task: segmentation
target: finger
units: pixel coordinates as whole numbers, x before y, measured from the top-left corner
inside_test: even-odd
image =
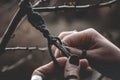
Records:
[[[100,61],[105,61],[110,60],[110,58],[109,57],[103,58],[103,55],[106,55],[103,53],[105,53],[103,48],[96,48],[98,49],[86,50],[86,54],[85,58],[89,60],[91,63],[91,61],[94,62],[97,60]],[[80,57],[81,58],[83,58],[83,51],[80,49],[79,49],[72,47],[65,46],[65,48],[67,48],[71,54],[74,54]],[[61,57],[64,56],[63,53],[57,52],[56,53],[57,57]],[[108,60],[106,60],[106,59],[107,59]]]
[[[89,64],[87,59],[80,59],[80,61],[79,61],[81,66],[80,71],[81,80],[82,79],[87,78],[87,77],[91,76],[91,75],[93,71]]]
[[[80,60],[81,68],[82,68],[88,72],[92,72],[93,70],[89,65],[88,60],[86,59],[82,59]],[[69,51],[74,54],[80,56],[81,56],[82,52],[80,49],[72,48],[69,47],[70,50]],[[56,55],[57,59],[59,57],[63,57],[62,53],[57,49],[55,57]],[[68,48],[67,46],[66,48]]]
[[[52,62],[49,63],[43,66],[38,68],[34,71],[32,75],[34,75],[32,77],[35,75],[41,76],[43,79],[49,78],[49,77],[54,75],[55,73],[54,74],[55,68],[54,63]],[[61,68],[64,67],[67,60],[67,58],[66,57],[62,57],[57,59],[58,63]]]
[[[79,49],[66,46],[64,46],[65,48],[69,50],[69,52],[73,53],[71,54],[75,54],[79,56],[80,56],[82,52],[81,53],[81,49],[80,51]],[[65,56],[64,55],[59,49],[56,49],[55,52],[55,54],[54,54],[56,58],[61,57]]]
[[[99,49],[87,50],[86,53],[86,57],[89,61],[91,66],[95,68],[95,66],[93,66],[94,62],[96,62],[97,59],[97,63],[99,61],[103,61],[104,57],[103,59],[103,56],[101,56],[101,53],[103,53],[101,48],[97,48]],[[82,57],[82,50],[75,48],[66,46],[64,46],[68,48],[71,53],[79,56],[80,57]],[[58,56],[56,57],[59,57],[64,56],[62,54],[58,52],[57,54]],[[92,68],[90,67],[89,66],[86,70],[90,71],[91,72],[92,72]],[[106,61],[105,59],[104,61]],[[84,65],[84,64],[83,63],[83,65]],[[81,67],[82,67],[82,66],[81,65]]]
[[[71,54],[77,55],[77,56],[81,57],[82,53],[82,50],[81,50],[77,48],[66,46],[64,47],[67,48]]]
[[[88,73],[92,73],[93,71],[93,70],[90,66],[87,59],[80,59],[81,70],[82,70]]]
[[[56,49],[57,49],[53,44],[52,49],[52,50],[54,54]]]
[[[52,49],[55,57],[58,58],[61,54],[62,56],[62,53],[59,49],[54,46],[52,46]],[[63,45],[62,43],[63,46],[67,46],[67,44],[63,42],[62,41]]]
[[[103,62],[103,63],[108,63],[108,62],[111,62],[114,61],[111,59],[111,57],[109,57],[110,54],[105,52],[104,47],[103,48],[97,48],[97,49],[88,50],[86,51],[86,58],[88,60],[91,67],[88,67],[88,69],[87,70],[92,72],[92,68],[97,69],[98,70],[98,67],[100,62]],[[69,48],[70,51],[72,54],[75,54],[78,55],[81,59],[83,53],[82,53],[82,50],[71,47],[66,47]],[[114,56],[113,54],[112,56]],[[116,62],[116,61],[115,61]],[[91,67],[92,67],[92,68]]]
[[[56,49],[54,55],[56,58],[61,57],[62,57],[62,54],[60,50],[58,49]]]
[[[86,59],[80,59],[80,61],[79,61],[81,65],[81,69],[86,69],[89,65],[88,60]]]
[[[80,68],[79,57],[77,56],[72,56],[67,60],[66,64],[64,74],[65,79],[68,80],[79,80],[80,79],[79,74]]]
[[[76,56],[81,56],[82,52],[80,49],[74,48],[73,47],[63,46],[68,50],[70,50],[68,51],[72,54],[78,55]],[[56,49],[55,53],[55,57],[59,58],[57,57],[63,57],[64,55],[60,50]]]
[[[62,40],[65,36],[69,35],[73,33],[74,33],[78,32],[75,30],[73,31],[67,31],[60,33],[58,37]],[[56,49],[57,49],[53,44],[52,49],[54,54]],[[63,45],[64,45],[68,44],[66,43],[63,41],[62,41]]]
[[[61,51],[62,50],[56,49],[54,54],[56,58],[61,57],[67,57],[64,55],[66,54]],[[71,52],[68,50],[70,49],[64,46],[65,49],[69,52]]]
[[[86,70],[86,72],[92,73],[94,70],[93,71],[92,67],[88,66]]]
[[[61,39],[65,38],[64,37],[73,33],[76,33],[78,31],[76,30],[72,31],[67,31],[60,33],[58,37]]]
[[[98,33],[96,32],[97,31],[91,28],[89,29],[88,29],[75,33],[65,36],[62,40],[63,41],[68,44],[68,45],[72,47],[76,47],[80,49],[88,49],[96,43],[95,40],[96,38],[93,37],[97,37]]]

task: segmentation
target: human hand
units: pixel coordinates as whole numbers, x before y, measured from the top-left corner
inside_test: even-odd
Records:
[[[51,62],[43,66],[38,68],[33,72],[32,79],[30,80],[44,80],[42,79],[46,80],[48,79],[51,80],[58,80],[60,76],[64,76],[65,78],[70,78],[68,76],[74,75],[77,77],[73,77],[74,79],[75,80],[80,80],[80,75],[79,74],[81,69],[87,72],[91,72],[90,71],[88,67],[88,63],[85,59],[79,60],[79,58],[75,56],[73,56],[68,59],[65,57],[61,57],[57,59],[59,65],[60,71],[58,76],[58,73],[55,72],[55,67],[53,62]],[[67,79],[69,80],[71,79]]]
[[[65,47],[70,50],[70,52],[77,55],[81,57],[82,53],[82,50],[85,49],[87,50],[87,54],[86,58],[87,58],[92,68],[95,68],[96,70],[109,77],[118,79],[120,72],[120,68],[119,70],[120,64],[120,49],[113,44],[105,38],[99,33],[95,30],[91,28],[89,29],[87,29],[79,32],[73,31],[68,32],[64,32],[59,35],[59,38],[65,43],[66,43]],[[58,57],[62,56],[62,54],[58,49],[54,48],[55,56]]]

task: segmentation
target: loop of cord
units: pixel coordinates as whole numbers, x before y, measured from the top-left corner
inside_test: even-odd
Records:
[[[61,44],[61,40],[57,37],[53,37],[49,32],[49,31],[46,27],[44,21],[40,15],[39,13],[33,11],[31,5],[28,6],[28,10],[27,17],[28,15],[28,20],[33,26],[34,27],[40,31],[41,32],[42,32],[44,37],[47,38],[48,42],[48,49],[51,57],[54,63],[55,69],[56,74],[58,74],[59,80],[63,80],[61,79],[64,77],[59,75],[60,69],[59,65],[55,57],[53,51],[52,53],[52,49],[51,46],[54,45],[56,46],[57,44],[58,49],[59,47],[61,51],[62,49],[62,52],[66,54],[65,50],[64,49]],[[69,54],[68,52],[67,54]]]

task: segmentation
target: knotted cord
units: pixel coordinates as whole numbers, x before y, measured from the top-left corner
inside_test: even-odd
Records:
[[[15,30],[19,23],[26,14],[27,12],[26,7],[27,9],[26,5],[27,6],[30,0],[22,0],[19,5],[20,5],[20,8],[17,10],[15,15],[8,26],[8,27],[3,35],[0,40],[0,54],[3,54],[7,45],[9,40],[10,40],[11,36]],[[97,8],[107,6],[111,6],[112,4],[117,3],[119,4],[119,0],[111,0],[107,2],[104,2],[100,1],[100,3],[91,5],[90,4],[86,5],[78,6],[79,5],[72,6],[62,5],[64,6],[50,7],[42,7],[36,8],[37,5],[35,4],[34,4],[32,8],[34,11],[41,12],[57,11],[60,10],[75,9],[82,9]],[[58,46],[60,50],[64,51],[61,49],[63,48],[54,43],[54,45]],[[40,2],[36,3],[38,4]],[[65,51],[66,53],[66,50]]]
[[[60,68],[58,63],[55,57],[53,52],[52,51],[52,45],[56,46],[56,47],[62,51],[66,57],[69,57],[71,55],[62,45],[62,44],[61,40],[57,37],[52,36],[46,26],[43,19],[42,18],[39,14],[38,12],[33,11],[32,6],[29,2],[28,4],[30,5],[26,7],[28,7],[27,17],[28,15],[28,20],[33,26],[34,27],[41,32],[42,32],[43,36],[47,39],[48,43],[48,48],[51,58],[54,63],[55,68],[55,72],[58,74],[60,73]],[[60,80],[62,79],[60,78],[64,78],[62,76],[58,75],[58,76]]]
[[[46,26],[43,19],[42,18],[38,12],[41,12],[47,11],[47,12],[51,11],[70,9],[85,9],[95,7],[99,8],[97,7],[110,6],[114,3],[118,1],[116,0],[112,0],[108,2],[104,3],[94,4],[96,5],[91,5],[75,6],[77,5],[73,6],[69,6],[63,5],[65,6],[49,7],[33,8],[33,7],[29,1],[30,0],[24,0],[20,3],[20,7],[16,13],[16,14],[11,22],[8,27],[6,31],[0,41],[0,53],[3,53],[7,44],[10,39],[11,36],[18,24],[25,15],[27,14],[28,18],[28,20],[33,26],[34,27],[39,30],[39,31],[43,33],[43,35],[48,41],[48,49],[51,57],[55,65],[56,71],[58,74],[59,72],[59,66],[55,57],[52,51],[51,46],[53,45],[55,46],[67,57],[71,56],[71,54],[67,49],[62,46],[62,44],[61,40],[57,37],[52,36],[49,32],[49,31]],[[35,12],[36,10],[37,12]]]

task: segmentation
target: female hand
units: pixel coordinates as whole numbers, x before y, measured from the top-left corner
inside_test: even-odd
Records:
[[[87,58],[91,67],[102,73],[102,74],[115,79],[120,79],[119,75],[120,73],[120,49],[117,47],[112,43],[105,38],[99,33],[95,30],[91,28],[89,29],[88,29],[78,32],[72,31],[68,32],[64,32],[59,35],[59,38],[66,44],[65,47],[69,49],[71,53],[75,54],[81,57],[82,53],[82,50],[85,49],[87,50],[87,54],[86,58]],[[58,49],[54,48],[56,58],[57,57],[63,56],[62,55],[62,54]]]
[[[62,57],[57,59],[59,66],[59,70],[60,68],[59,74],[55,72],[56,70],[56,69],[53,62],[51,62],[43,66],[36,69],[33,73],[31,80],[44,80],[42,79],[47,80],[58,80],[62,77],[61,76],[65,78],[67,79],[65,80],[70,80],[70,76],[72,75],[73,76],[74,74],[74,77],[72,77],[72,80],[74,79],[75,80],[80,80],[80,74],[79,74],[81,69],[87,72],[91,72],[90,71],[88,67],[88,63],[85,59],[79,60],[80,59],[76,56],[71,56],[68,60],[66,57]]]

